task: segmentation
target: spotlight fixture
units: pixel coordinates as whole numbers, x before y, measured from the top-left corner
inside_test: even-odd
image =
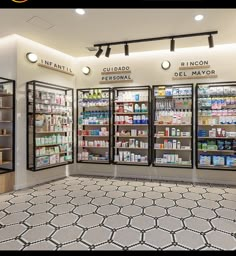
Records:
[[[205,32],[195,33],[185,34],[173,35],[167,36],[157,37],[138,39],[122,41],[110,42],[106,42],[92,45],[95,47],[99,47],[99,49],[97,53],[96,54],[97,57],[99,57],[103,51],[101,48],[101,47],[106,46],[110,46],[108,47],[115,45],[124,45],[125,56],[128,56],[129,54],[129,49],[128,44],[138,43],[145,42],[154,41],[167,40],[171,40],[170,43],[170,51],[175,51],[175,39],[193,37],[205,36],[207,35],[208,36],[209,46],[210,48],[214,47],[214,44],[212,35],[214,34],[218,34],[218,31],[209,31]],[[111,51],[107,49],[107,54],[109,57],[110,52],[108,51]]]
[[[83,9],[75,9],[76,13],[80,15],[84,15],[85,14],[85,10]]]
[[[108,59],[111,51],[111,49],[108,44],[105,55]]]
[[[38,59],[37,55],[31,52],[28,52],[26,55],[27,60],[32,63],[36,63]]]
[[[197,21],[199,21],[203,20],[204,16],[200,14],[198,15],[197,15],[193,18]]]
[[[98,58],[99,58],[103,51],[101,47],[102,46],[100,46],[96,54],[94,55]]]
[[[83,74],[88,75],[90,72],[91,71],[89,67],[87,66],[83,67],[82,70]]]
[[[170,42],[170,51],[174,52],[175,50],[175,40],[172,38]]]
[[[125,56],[129,56],[129,47],[127,43],[124,45]]]
[[[214,47],[214,43],[212,34],[210,34],[210,37],[209,35],[208,40],[209,48],[213,48]]]

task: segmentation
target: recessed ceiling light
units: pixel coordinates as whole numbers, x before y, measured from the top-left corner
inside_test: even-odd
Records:
[[[26,55],[27,60],[32,63],[36,63],[38,59],[37,55],[31,52],[28,52]]]
[[[84,15],[85,14],[85,10],[83,9],[76,9],[76,11],[75,9],[76,13],[81,14],[79,15]]]
[[[196,15],[194,19],[197,21],[199,21],[203,20],[204,16],[202,15]]]

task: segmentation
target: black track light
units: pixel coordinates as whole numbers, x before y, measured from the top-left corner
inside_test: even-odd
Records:
[[[213,36],[210,34],[210,37],[209,35],[208,40],[209,48],[213,48],[214,46]]]
[[[170,42],[170,51],[173,52],[175,51],[175,40],[172,38]]]
[[[96,54],[94,55],[98,58],[99,58],[103,51],[101,47],[102,46],[100,46]]]
[[[108,44],[105,55],[108,59],[111,51],[111,49]]]
[[[125,56],[129,56],[129,49],[128,44],[125,44],[124,48],[125,52]]]

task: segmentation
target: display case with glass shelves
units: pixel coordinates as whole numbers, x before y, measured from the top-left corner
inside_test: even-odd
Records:
[[[150,138],[151,130],[150,132],[151,104],[151,90],[150,86],[135,86],[131,87],[117,87],[113,89],[113,137],[113,163],[117,164],[130,165],[150,165],[151,160],[150,143]]]
[[[15,81],[10,79],[0,77],[0,174],[9,172],[14,171],[15,167]]]
[[[26,83],[27,100],[27,170],[36,171],[73,163],[74,161],[73,153],[74,149],[73,120],[73,89],[49,83],[34,80]]]
[[[193,165],[193,113],[193,84],[174,84],[172,85],[157,85],[153,86],[153,137],[153,166],[168,167],[193,168]]]
[[[103,88],[78,89],[77,92],[77,162],[88,163],[94,163],[109,164],[111,161],[111,138],[110,134],[111,126],[111,89],[103,87]]]
[[[197,140],[196,159],[196,164],[197,168],[202,169],[234,170],[236,170],[236,82],[221,82],[217,83],[199,83],[196,87],[196,136]]]

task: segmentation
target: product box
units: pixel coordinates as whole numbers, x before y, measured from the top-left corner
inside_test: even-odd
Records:
[[[190,136],[190,132],[181,132],[181,136]]]
[[[225,157],[223,156],[218,156],[214,155],[213,158],[213,165],[216,165],[221,166],[225,165]]]

